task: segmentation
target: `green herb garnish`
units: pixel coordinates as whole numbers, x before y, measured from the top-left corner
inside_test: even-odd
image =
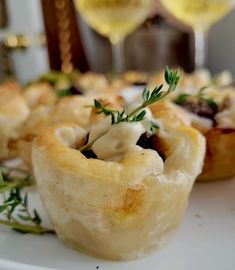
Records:
[[[179,105],[184,106],[187,102],[189,96],[190,98],[190,95],[185,93],[181,94],[174,100],[174,104],[175,103]]]
[[[5,179],[4,175],[0,169],[0,192],[3,198],[3,202],[0,206],[0,213],[7,218],[5,219],[0,219],[0,224],[10,226],[14,230],[23,233],[42,234],[49,233],[53,233],[53,231],[49,229],[45,228],[41,225],[41,218],[36,209],[33,209],[33,211],[30,211],[28,203],[28,194],[22,195],[22,188],[27,185],[29,180],[25,179],[24,181],[16,181],[12,179],[9,182],[9,178]]]
[[[214,100],[214,99],[210,97],[206,97],[204,91],[204,90],[208,88],[210,86],[205,86],[201,88],[196,95],[192,95],[185,93],[180,94],[174,101],[174,103],[178,104],[178,105],[182,106],[186,105],[189,101],[189,99],[195,98],[197,99],[199,103],[206,103],[210,108],[214,109],[218,109],[218,105]]]

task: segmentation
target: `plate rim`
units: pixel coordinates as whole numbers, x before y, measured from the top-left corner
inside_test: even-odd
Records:
[[[57,268],[52,268],[42,267],[30,264],[26,264],[13,261],[9,260],[3,259],[0,258],[0,270],[60,270]]]

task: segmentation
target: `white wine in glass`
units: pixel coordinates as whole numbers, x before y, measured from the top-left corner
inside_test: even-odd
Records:
[[[205,40],[207,32],[213,24],[219,20],[227,14],[234,6],[235,0],[161,0],[162,3],[167,10],[171,13],[178,19],[184,23],[190,26],[194,29],[195,35],[195,60],[196,68],[204,67],[205,63],[206,48],[205,44],[206,40]]]
[[[87,23],[95,30],[102,35],[108,38],[112,45],[113,59],[114,71],[118,73],[122,72],[124,68],[124,57],[122,49],[122,44],[126,36],[132,32],[143,22],[144,22],[148,15],[151,7],[152,0],[75,0],[76,6],[82,16]]]

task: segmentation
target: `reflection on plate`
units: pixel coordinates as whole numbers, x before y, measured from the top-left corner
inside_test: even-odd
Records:
[[[0,269],[15,270],[35,270],[30,265],[28,268],[24,265],[20,266],[16,262],[41,267],[69,270],[111,270],[140,270],[144,269],[153,270],[205,270],[210,270],[235,269],[235,261],[234,257],[235,243],[235,179],[230,181],[201,184],[196,184],[191,195],[189,208],[183,224],[179,230],[176,236],[170,244],[152,255],[143,259],[129,262],[117,262],[105,261],[87,256],[79,253],[67,247],[54,236],[44,236],[22,235],[14,232],[3,226],[0,227]],[[32,207],[36,205],[44,220],[47,219],[44,211],[36,192],[32,190],[30,193],[30,198],[32,202]],[[1,259],[11,261],[10,263],[1,261]]]

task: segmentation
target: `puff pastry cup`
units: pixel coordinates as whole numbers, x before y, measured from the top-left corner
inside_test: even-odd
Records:
[[[200,181],[204,181],[224,179],[232,177],[235,175],[235,129],[215,128],[206,133],[207,149],[205,162],[202,173],[198,179]]]
[[[159,122],[161,126],[158,136],[166,157],[165,162],[156,151],[135,145],[129,147],[120,162],[86,158],[81,152],[76,149],[83,145],[88,132],[75,124],[63,123],[49,128],[34,141],[32,158],[34,172],[40,196],[58,235],[68,245],[83,252],[103,258],[115,260],[127,260],[141,257],[162,246],[175,231],[182,220],[188,202],[188,198],[195,179],[201,171],[205,152],[205,139],[199,132],[177,120],[163,115]],[[126,133],[129,129],[124,129],[122,135],[116,131],[114,136],[127,139]],[[106,141],[106,145],[108,148],[110,142]],[[173,113],[169,108],[168,113]]]
[[[232,88],[226,88],[223,90],[208,88],[205,91],[201,105],[198,106],[198,100],[194,104],[193,97],[189,104],[182,105],[185,107],[184,114],[188,114],[190,124],[201,132],[202,132],[206,139],[207,147],[205,162],[202,173],[197,180],[202,181],[209,181],[229,178],[235,175],[235,168],[234,164],[235,160],[235,90]],[[206,105],[209,101],[210,106]],[[203,107],[202,102],[204,103]]]
[[[12,84],[7,83],[0,86],[0,160],[3,160],[11,158],[17,155],[17,141],[20,135],[20,131],[22,127],[24,122],[28,116],[30,112],[29,108],[26,103],[23,97],[19,88],[12,85]]]

